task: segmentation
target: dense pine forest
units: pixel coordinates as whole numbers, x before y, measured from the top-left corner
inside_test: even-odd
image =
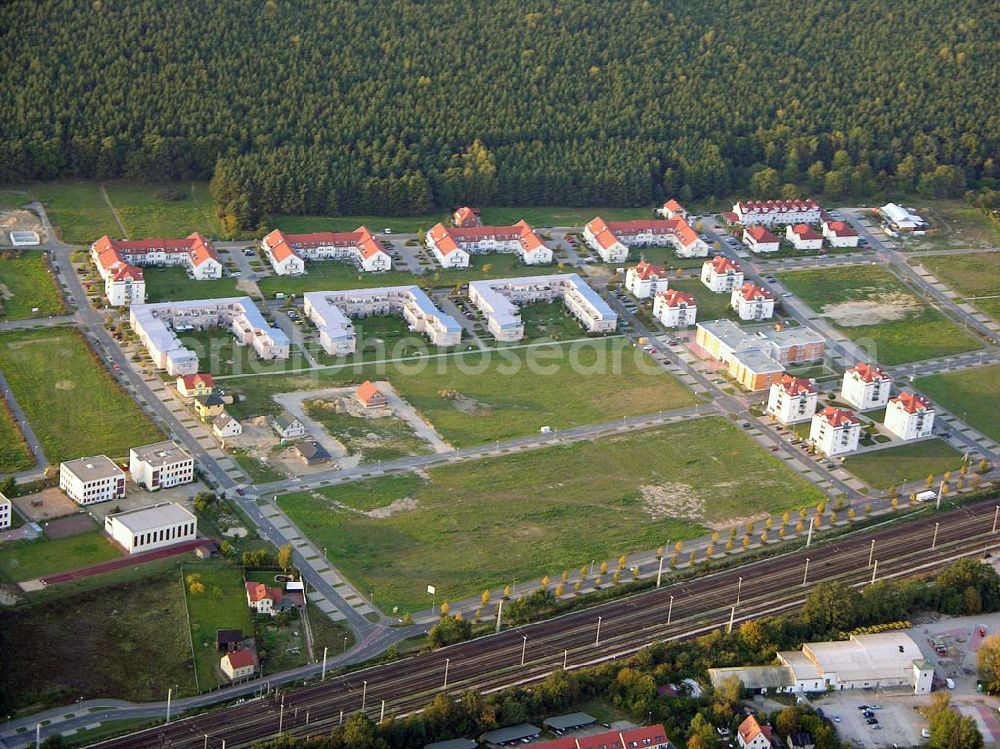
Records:
[[[0,181],[58,178],[213,179],[213,192],[232,226],[252,227],[268,212],[413,214],[466,201],[495,204],[642,205],[671,194],[686,199],[749,189],[760,194],[866,195],[890,187],[936,195],[960,195],[970,187],[998,187],[1000,132],[1000,5],[973,0],[444,0],[8,0],[0,5],[0,60],[5,95],[0,98]]]

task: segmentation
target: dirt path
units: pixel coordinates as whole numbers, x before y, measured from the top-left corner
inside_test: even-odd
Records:
[[[101,194],[112,213],[122,233],[122,236],[126,239],[130,238],[129,234],[120,216],[112,203],[103,183],[99,185]]]

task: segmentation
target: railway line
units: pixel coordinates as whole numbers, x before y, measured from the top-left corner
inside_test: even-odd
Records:
[[[417,711],[443,690],[452,693],[471,688],[486,691],[534,681],[563,666],[571,669],[629,655],[656,640],[690,638],[740,621],[798,608],[814,583],[838,581],[861,587],[873,580],[933,571],[956,559],[1000,549],[1000,531],[996,530],[997,501],[987,500],[964,507],[837,538],[830,541],[611,602],[387,664],[329,678],[325,682],[281,693],[275,691],[259,698],[97,744],[102,749],[222,749],[235,749],[284,733],[301,736],[327,732],[359,709],[376,719]]]

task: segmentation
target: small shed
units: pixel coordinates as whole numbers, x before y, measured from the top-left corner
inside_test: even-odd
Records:
[[[221,652],[230,652],[236,650],[239,646],[243,639],[243,634],[241,629],[217,629],[216,639],[217,645],[217,649]]]
[[[500,746],[520,741],[524,739],[532,739],[538,737],[542,731],[539,727],[529,724],[523,723],[487,732],[482,735],[481,741],[492,746]]]
[[[294,449],[301,461],[308,466],[317,465],[323,463],[330,462],[331,456],[327,450],[316,441],[306,441],[296,445]]]
[[[597,722],[596,718],[588,714],[580,712],[565,714],[567,715],[556,716],[546,719],[543,723],[543,727],[558,733],[574,730],[592,725]]]

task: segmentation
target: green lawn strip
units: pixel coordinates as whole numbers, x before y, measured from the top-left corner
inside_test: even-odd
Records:
[[[185,237],[195,230],[213,238],[221,235],[222,227],[219,221],[206,183],[141,183],[122,181],[114,181],[105,184],[108,195],[132,238]]]
[[[481,218],[485,225],[509,225],[523,219],[536,228],[554,226],[562,226],[581,227],[599,215],[607,221],[618,221],[638,219],[651,219],[655,217],[652,208],[578,207],[544,206],[532,207],[513,207],[482,207]]]
[[[1000,320],[1000,252],[961,255],[947,255],[920,257],[918,262],[958,293],[962,294],[969,303],[995,318]],[[981,299],[975,297],[987,297]]]
[[[43,203],[49,218],[62,240],[69,243],[88,245],[106,234],[114,238],[121,238],[121,231],[96,182],[57,181],[33,183],[28,188],[33,196]]]
[[[531,349],[465,353],[459,356],[383,365],[362,365],[286,377],[264,377],[222,381],[225,388],[245,398],[234,409],[242,418],[281,412],[270,396],[275,393],[361,383],[366,379],[388,379],[403,398],[413,405],[450,444],[460,447],[537,433],[543,425],[558,429],[695,404],[695,396],[670,374],[652,365],[644,353],[618,338],[548,346]]]
[[[363,463],[394,459],[407,456],[431,453],[431,447],[423,440],[418,438],[407,422],[393,416],[386,416],[378,418],[368,418],[336,412],[329,401],[312,400],[306,402],[306,413],[324,427],[328,433],[343,444],[350,455],[361,453]]]
[[[1000,364],[950,373],[930,375],[917,378],[914,384],[917,389],[927,395],[974,428],[996,440],[1000,440],[1000,423],[995,414],[995,404],[1000,403]]]
[[[13,582],[36,579],[40,577],[96,564],[121,557],[120,551],[101,533],[96,530],[62,538],[15,541],[0,544],[0,574],[7,580]]]
[[[0,334],[0,364],[13,392],[39,439],[47,458],[53,463],[86,455],[103,454],[123,457],[131,447],[157,441],[162,436],[129,396],[98,361],[78,331],[68,328]]]
[[[14,473],[29,468],[35,464],[34,459],[10,412],[8,404],[4,400],[0,405],[0,474]]]
[[[129,734],[161,723],[161,719],[139,718],[102,721],[96,728],[78,730],[70,736],[63,738],[62,746],[79,747],[88,746],[97,742],[112,738]]]
[[[307,606],[307,612],[313,636],[314,654],[317,660],[321,661],[323,654],[323,649],[327,647],[327,657],[331,658],[340,653],[344,652],[354,644],[354,638],[349,628],[338,622],[332,620],[311,602]]]
[[[551,302],[539,302],[521,306],[521,318],[525,328],[525,340],[536,340],[542,338],[549,338],[553,340],[575,340],[587,335],[577,320],[570,315],[565,306],[559,299]]]
[[[264,463],[255,457],[244,452],[241,450],[237,449],[232,452],[231,456],[237,463],[250,477],[252,482],[257,483],[265,483],[282,480],[287,478],[269,465]]]
[[[883,489],[932,474],[937,475],[949,471],[955,471],[961,467],[962,454],[943,440],[937,438],[860,454],[848,457],[842,466],[873,488]]]
[[[158,575],[37,604],[0,611],[0,652],[17,653],[17,657],[6,658],[0,673],[0,682],[13,708],[47,704],[71,704],[79,698],[117,698],[141,702],[163,699],[167,689],[174,686],[174,698],[195,693],[182,586],[176,574]]]
[[[473,255],[467,268],[451,269],[440,268],[436,263],[424,275],[434,287],[452,287],[464,284],[470,281],[577,272],[575,268],[563,265],[557,262],[546,265],[527,265],[521,262],[517,255],[509,253],[494,253]]]
[[[226,277],[215,280],[196,280],[189,278],[184,268],[176,267],[158,268],[150,267],[144,268],[144,276],[146,287],[146,303],[184,300],[235,297],[247,296],[246,293],[237,289],[237,279]]]
[[[860,345],[869,348],[878,360],[886,364],[897,364],[954,354],[979,348],[979,342],[939,312],[918,299],[900,282],[883,269],[866,266],[803,271],[791,271],[779,274],[782,282],[814,310],[827,316],[835,326]],[[840,325],[831,314],[831,307],[852,302],[871,305],[872,324],[858,325]],[[877,309],[888,304],[899,310],[900,319],[878,319]]]
[[[0,318],[7,320],[16,320],[63,314],[67,309],[42,251],[23,251],[19,253],[5,251],[0,258]]]
[[[324,291],[406,285],[416,284],[420,278],[411,274],[398,271],[390,271],[374,273],[359,271],[348,263],[332,260],[307,262],[305,274],[297,276],[284,276],[272,275],[260,280],[258,286],[264,296],[270,298],[279,292],[289,295],[294,294],[298,295],[310,291]]]
[[[199,685],[204,691],[224,682],[219,670],[220,656],[216,647],[216,630],[227,628],[240,629],[248,636],[252,635],[251,616],[247,602],[242,569],[224,566],[188,564],[182,567],[183,582],[190,621],[191,637],[193,645]],[[204,586],[204,592],[191,592],[192,575]]]
[[[387,227],[394,233],[416,233],[430,228],[438,222],[447,220],[447,215],[443,213],[408,217],[358,216],[330,217],[326,216],[270,215],[268,224],[287,233],[305,233],[325,231],[354,231],[360,226],[364,225],[374,232],[381,232]]]
[[[678,290],[687,293],[693,294],[697,308],[697,321],[704,321],[723,319],[727,319],[740,324],[744,322],[740,320],[738,316],[730,307],[730,293],[716,294],[706,287],[700,280],[692,279],[669,280],[669,288]]]
[[[815,504],[823,495],[721,418],[706,418],[648,431],[431,470],[427,483],[415,477],[384,479],[279,497],[279,504],[315,543],[327,548],[331,561],[362,590],[373,590],[381,607],[401,606],[401,612],[427,606],[426,584],[436,585],[439,599],[456,600],[494,586],[553,575],[588,563],[706,533],[704,525],[763,512],[777,512]],[[412,501],[378,517],[363,514],[406,498]]]

